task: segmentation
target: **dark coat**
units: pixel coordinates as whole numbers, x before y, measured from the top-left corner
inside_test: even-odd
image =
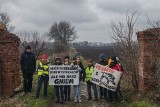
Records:
[[[74,64],[74,65],[78,65],[81,69],[80,73],[79,74],[79,81],[83,81],[84,83],[86,75],[85,70],[85,69],[82,63],[79,64],[75,63]]]
[[[34,73],[36,69],[36,62],[34,54],[31,52],[27,52],[25,51],[21,56],[20,62],[21,66],[21,69],[23,73]]]
[[[99,64],[104,66],[108,65],[108,64],[107,60],[103,60],[99,62]]]

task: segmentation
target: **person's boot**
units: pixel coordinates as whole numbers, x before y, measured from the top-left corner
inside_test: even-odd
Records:
[[[78,99],[79,103],[81,103],[82,102],[80,96]]]
[[[88,100],[92,100],[91,95],[90,97],[89,95]]]
[[[77,102],[77,97],[74,97],[74,102]]]
[[[96,96],[94,101],[98,101],[98,98]]]
[[[60,103],[60,100],[58,99],[57,98],[56,103]]]
[[[100,99],[102,99],[102,96],[100,96]]]
[[[61,100],[61,102],[59,103],[63,104],[65,102]]]
[[[70,97],[68,97],[68,101],[71,101]]]
[[[65,97],[64,101],[67,101],[67,98]]]

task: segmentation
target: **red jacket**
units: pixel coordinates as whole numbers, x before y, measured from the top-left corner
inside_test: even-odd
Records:
[[[116,64],[112,69],[116,70],[121,72],[123,76],[123,72],[121,66],[118,64]]]

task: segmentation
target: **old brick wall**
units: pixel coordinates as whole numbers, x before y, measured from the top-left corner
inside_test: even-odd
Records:
[[[19,50],[20,40],[17,36],[6,31],[0,31],[0,61],[1,59],[0,65],[3,69],[0,72],[0,79],[1,79],[0,83],[1,87],[0,91],[1,93],[0,95],[6,96],[10,96],[14,94],[14,89],[18,86],[19,86],[21,81],[20,80],[20,74],[19,76],[20,69],[20,65]]]
[[[153,77],[153,75],[155,71],[154,70],[156,69],[153,69],[153,65],[154,59],[159,59],[160,61],[160,29],[147,29],[149,30],[142,31],[137,33],[138,43],[138,59],[139,57],[138,61],[140,62],[138,62],[139,68],[138,66],[139,70],[139,91],[145,93],[149,92],[150,91],[155,88],[154,87],[153,85],[150,81],[152,75]]]

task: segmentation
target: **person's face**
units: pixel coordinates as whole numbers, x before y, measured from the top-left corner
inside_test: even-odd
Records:
[[[104,60],[100,58],[99,61],[103,61]]]
[[[26,49],[27,52],[31,52],[31,49]]]
[[[67,58],[66,57],[65,62],[69,62],[69,59]]]
[[[93,64],[90,62],[88,62],[88,66],[91,66]]]
[[[80,63],[80,58],[77,58],[76,61],[78,63]]]
[[[114,63],[113,59],[110,65],[111,66],[115,66],[115,61]]]
[[[42,62],[44,63],[48,61],[47,60],[46,58],[42,58]]]
[[[61,61],[59,59],[55,61],[57,62],[55,63],[60,64]]]

